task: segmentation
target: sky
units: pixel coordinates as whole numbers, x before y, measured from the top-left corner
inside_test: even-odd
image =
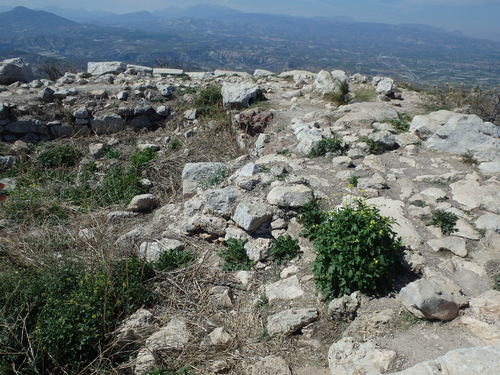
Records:
[[[394,24],[409,23],[425,24],[443,28],[449,31],[460,31],[470,36],[500,41],[500,0],[140,0],[24,0],[0,0],[0,6],[25,6],[32,9],[55,5],[64,8],[74,9],[83,8],[87,10],[105,10],[117,13],[124,13],[142,10],[152,11],[166,8],[170,6],[177,6],[182,8],[200,3],[222,5],[247,12],[260,13],[275,13],[302,16],[347,16],[356,21],[388,23]]]

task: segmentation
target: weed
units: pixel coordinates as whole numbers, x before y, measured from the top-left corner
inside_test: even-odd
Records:
[[[276,178],[281,181],[284,181],[288,175],[288,173],[286,172],[282,173],[281,173],[277,175],[276,174]]]
[[[112,159],[119,159],[121,155],[121,154],[120,150],[114,149],[108,147],[104,155],[104,158],[107,159],[111,160]]]
[[[193,103],[196,109],[199,116],[204,116],[209,117],[215,115],[223,110],[221,86],[209,86],[199,91]]]
[[[419,207],[423,207],[427,206],[426,202],[422,200],[415,200],[410,202],[409,203],[409,204],[415,206]]]
[[[498,273],[493,276],[492,275],[493,285],[493,289],[500,291],[500,273]]]
[[[283,236],[279,236],[273,243],[269,251],[269,256],[272,261],[280,265],[281,265],[292,259],[296,258],[299,254],[299,249],[298,240],[294,240],[290,235],[285,235]]]
[[[406,132],[409,130],[410,126],[411,125],[407,122],[403,120],[399,119],[390,119],[385,121],[385,122],[389,122],[398,133],[401,133]]]
[[[458,217],[454,213],[448,212],[441,210],[436,210],[432,216],[430,224],[436,226],[440,227],[442,234],[446,236],[454,232],[459,231],[455,227]]]
[[[286,149],[276,151],[277,156],[278,155],[282,155],[287,157],[292,155],[291,154],[288,148],[284,148]]]
[[[400,313],[397,320],[400,325],[405,329],[407,329],[412,326],[418,323],[420,320],[412,314],[405,309],[403,309]]]
[[[471,152],[467,152],[467,153],[462,154],[462,162],[465,164],[473,166],[477,166],[479,163],[478,161]]]
[[[257,340],[260,341],[268,341],[272,338],[271,337],[268,331],[267,327],[263,327],[260,335],[258,336]]]
[[[43,168],[49,168],[70,167],[76,165],[80,156],[80,154],[76,149],[71,146],[66,144],[67,145],[56,146],[41,152],[37,159],[38,164]]]
[[[333,133],[331,137],[325,137],[323,136],[321,140],[317,143],[307,155],[307,157],[312,158],[316,157],[323,156],[327,153],[333,153],[339,155],[343,155],[347,150],[347,146],[344,145],[342,139],[338,136]]]
[[[327,214],[321,209],[320,205],[320,201],[312,197],[307,203],[299,208],[298,212],[297,221],[304,226],[305,229],[299,234],[309,239],[315,239],[319,225],[327,218]]]
[[[351,176],[348,181],[350,186],[355,187],[357,187],[359,178],[359,176],[353,175],[355,176]]]
[[[246,240],[239,240],[231,238],[226,241],[226,248],[220,250],[218,253],[219,256],[224,259],[225,263],[223,267],[223,271],[249,270],[252,266],[254,262],[247,257],[246,251],[244,247]]]
[[[198,183],[199,186],[203,188],[208,188],[219,184],[224,181],[224,179],[228,177],[229,174],[227,168],[224,166],[222,166],[218,168],[213,172],[207,176],[201,179]]]
[[[385,145],[372,139],[371,139],[367,136],[363,136],[359,138],[360,143],[361,142],[365,142],[368,146],[370,151],[370,154],[374,154],[377,155],[382,154],[387,151],[390,150]]]
[[[180,148],[181,144],[180,140],[178,139],[174,139],[168,143],[168,149],[171,151],[176,151]]]
[[[347,83],[343,82],[341,82],[339,88],[337,91],[326,94],[324,97],[338,106],[343,105],[348,103],[350,99],[349,92],[349,87]]]
[[[196,255],[191,251],[175,250],[163,251],[158,260],[152,263],[154,268],[160,271],[168,271],[173,270],[179,268],[184,268],[190,264],[196,259]]]
[[[254,305],[256,308],[269,309],[269,300],[265,294],[262,294],[259,299]]]
[[[313,224],[311,228],[305,228],[313,231],[316,256],[313,266],[313,272],[318,291],[322,293],[324,299],[328,301],[357,290],[370,295],[378,295],[388,291],[393,285],[402,265],[403,251],[401,239],[392,230],[393,220],[380,215],[378,209],[365,203],[361,198],[353,201],[331,211],[327,215],[319,224]]]
[[[354,91],[353,95],[354,99],[367,102],[373,101],[376,99],[377,95],[375,89],[371,87],[364,86]]]

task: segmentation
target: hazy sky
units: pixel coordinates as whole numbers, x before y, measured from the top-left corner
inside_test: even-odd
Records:
[[[21,5],[32,8],[43,8],[51,5],[55,5],[65,8],[83,8],[87,10],[101,9],[121,13],[143,10],[153,11],[171,6],[184,7],[201,3],[206,3],[224,5],[247,12],[262,12],[309,16],[347,16],[352,18],[356,21],[366,21],[388,23],[421,23],[444,28],[450,31],[461,31],[471,36],[500,40],[500,0],[140,0],[26,0],[0,0],[0,5],[7,6],[16,6]]]

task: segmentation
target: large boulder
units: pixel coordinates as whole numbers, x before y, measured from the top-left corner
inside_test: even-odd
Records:
[[[257,99],[257,94],[259,89],[258,86],[250,83],[243,83],[241,84],[224,82],[222,86],[223,105],[226,107],[239,106],[248,107],[251,103]]]
[[[269,335],[284,334],[291,334],[298,331],[303,327],[318,319],[319,314],[317,310],[313,308],[307,308],[305,309],[293,309],[285,310],[270,316],[268,320],[267,328]]]
[[[315,80],[313,85],[316,92],[321,95],[330,94],[337,94],[341,93],[342,89],[342,84],[346,83],[347,79],[345,79],[343,83],[340,78],[344,77],[336,71],[336,75],[335,77],[329,72],[323,70],[318,73]]]
[[[109,134],[118,132],[124,129],[125,125],[124,120],[120,116],[116,115],[108,115],[101,118],[92,118],[90,121],[91,130],[97,134]]]
[[[0,63],[0,84],[5,85],[11,84],[18,81],[27,83],[33,80],[34,78],[33,72],[29,64],[20,58],[15,58],[11,59],[7,59],[1,62]]]
[[[124,72],[127,68],[127,64],[117,61],[113,61],[109,62],[88,62],[87,67],[87,72],[91,74],[96,76],[108,74],[118,74]]]
[[[409,132],[414,132],[420,139],[425,140],[429,138],[435,133],[452,117],[457,113],[445,110],[441,110],[436,112],[433,112],[427,115],[418,115],[414,117],[410,125]]]
[[[272,213],[270,209],[267,205],[260,203],[240,202],[235,210],[232,218],[236,224],[248,232],[254,231],[266,222],[268,222],[272,217]]]
[[[375,88],[377,94],[386,95],[390,95],[393,91],[393,86],[394,82],[393,79],[386,77],[381,77],[375,76],[372,81],[372,84]]]
[[[500,128],[492,123],[488,122],[483,122],[477,115],[468,115],[458,114],[453,116],[426,141],[425,146],[429,149],[459,155],[470,153],[474,157],[483,161],[500,160]]]
[[[225,168],[225,163],[209,162],[200,162],[198,163],[186,163],[183,169],[182,175],[183,191],[184,196],[189,196],[194,194],[201,183],[208,178],[213,175],[217,173]]]

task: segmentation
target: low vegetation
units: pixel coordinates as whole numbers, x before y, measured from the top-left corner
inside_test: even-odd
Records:
[[[377,208],[369,205],[360,198],[356,199],[328,212],[320,211],[318,202],[310,201],[308,205],[310,210],[305,209],[300,210],[298,220],[305,228],[304,235],[313,240],[315,246],[316,258],[313,264],[313,271],[317,289],[326,301],[358,290],[369,295],[379,295],[387,292],[392,288],[401,269],[403,256],[403,248],[401,240],[392,229],[393,220],[380,215]]]
[[[345,146],[341,138],[338,135],[334,134],[329,137],[323,137],[312,149],[307,156],[311,158],[320,157],[318,156],[323,156],[327,153],[331,153],[339,155],[343,155],[347,150],[347,146]]]

